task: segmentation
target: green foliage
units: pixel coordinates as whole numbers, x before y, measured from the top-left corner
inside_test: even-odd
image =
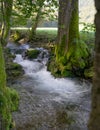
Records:
[[[11,112],[17,110],[18,108],[19,100],[19,96],[17,92],[13,89],[6,87],[4,91],[4,89],[2,90],[0,90],[0,112],[2,116],[3,120],[4,123],[5,121],[5,126],[4,126],[6,130],[10,130],[10,126],[12,122],[12,119]]]
[[[14,90],[6,87],[6,79],[5,66],[3,54],[1,44],[0,45],[0,115],[3,120],[4,123],[5,121],[5,126],[4,126],[6,130],[7,130],[11,129],[9,128],[12,121],[11,111],[12,113],[12,111],[17,109],[18,108],[17,104],[18,106],[18,102],[19,98],[18,93]]]
[[[9,93],[11,102],[11,111],[16,111],[18,109],[19,101],[19,95],[17,91],[15,89],[7,87],[7,92]]]
[[[12,24],[14,25],[15,24],[14,21],[15,19],[15,23],[17,19],[17,25],[18,23],[23,25],[24,24],[22,23],[27,24],[28,19],[29,21],[33,21],[32,22],[29,26],[33,25],[36,20],[37,22],[36,18],[38,13],[39,13],[39,19],[38,23],[39,22],[42,20],[43,22],[43,19],[47,19],[51,20],[54,19],[52,20],[56,19],[56,15],[55,13],[58,7],[58,1],[56,0],[49,0],[51,1],[45,0],[33,0],[35,1],[25,0],[23,3],[23,0],[18,0],[14,1],[14,7],[15,7],[13,11],[13,20]],[[24,21],[23,23],[20,21],[22,21],[23,18]],[[26,22],[26,23],[24,22],[27,21]]]
[[[83,31],[84,32],[90,33],[88,32],[95,32],[96,30],[95,25],[94,24],[81,22],[80,24],[84,25],[83,26],[82,32]]]
[[[86,44],[91,46],[91,42],[93,45],[95,42],[95,33],[93,32],[85,33],[87,32],[81,31],[80,34],[80,40],[81,38],[83,42],[84,41],[86,43],[88,43]]]
[[[69,62],[71,62],[72,66],[75,66],[80,68],[84,68],[86,64],[85,60],[89,55],[88,47],[87,46],[83,41],[79,41],[75,40],[72,44],[67,53],[65,55],[64,53],[65,45],[63,44],[59,46],[58,50],[58,52],[56,48],[56,56],[57,62],[61,63],[61,64],[65,65]]]
[[[50,66],[49,64],[49,70],[52,70],[52,74],[55,75],[56,73],[56,76],[59,71],[58,77],[59,76],[64,77],[69,76],[67,77],[72,77],[76,75],[79,76],[83,76],[84,78],[84,72],[85,68],[89,68],[90,64],[89,63],[89,58],[90,54],[87,44],[82,41],[78,40],[76,40],[72,43],[71,44],[68,51],[64,54],[63,52],[62,54],[62,50],[66,48],[63,46],[61,46],[61,49],[59,45],[59,51],[57,50],[58,48],[56,47],[56,60],[52,60],[54,61],[51,60]],[[55,68],[57,69],[54,69]]]
[[[91,68],[85,70],[84,73],[85,77],[90,79],[93,78],[94,74],[93,67],[89,67]]]
[[[94,56],[95,46],[95,33],[93,32],[85,33],[87,32],[80,32],[80,39],[81,39],[85,42],[88,47],[89,52],[90,54],[89,59],[90,57],[90,62],[92,63],[92,67],[93,65]]]
[[[74,41],[70,47],[68,52],[67,55],[67,60],[71,62],[73,67],[74,66],[81,68],[84,68],[85,67],[87,63],[86,59],[88,58],[89,54],[88,48],[86,44],[82,41]]]
[[[18,31],[14,31],[10,36],[10,39],[13,41],[15,41],[19,40],[20,36],[21,36],[19,32]]]
[[[56,77],[61,77],[61,72],[59,68],[59,63],[58,65],[55,61],[55,59],[56,58],[52,57],[51,58],[47,65],[47,70],[52,72],[50,73]]]
[[[73,77],[74,75],[72,72],[72,71],[64,69],[64,70],[61,71],[61,77]]]

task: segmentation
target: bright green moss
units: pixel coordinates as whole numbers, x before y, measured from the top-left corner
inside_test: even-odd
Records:
[[[84,72],[84,76],[87,78],[93,78],[94,73],[93,68],[93,67],[90,68],[85,70]]]
[[[26,54],[27,55],[29,59],[33,59],[38,58],[36,57],[40,54],[40,50],[30,49],[32,50],[28,50]]]
[[[16,111],[18,109],[19,101],[19,96],[18,92],[14,89],[7,87],[7,90],[10,96],[11,104],[11,111]]]
[[[5,66],[3,54],[1,44],[0,45],[0,88],[3,87],[7,86],[6,85],[6,79]]]
[[[64,60],[64,56],[66,51],[66,36],[65,34],[62,38],[61,43],[55,47],[56,61],[58,62],[63,59],[61,59],[62,57]]]
[[[12,121],[12,119],[11,112],[12,112],[14,109],[15,111],[18,106],[18,98],[19,100],[17,92],[15,90],[11,90],[11,89],[6,87],[6,78],[5,67],[3,54],[1,44],[0,45],[0,113],[1,117],[3,120],[4,123],[5,121],[5,126],[4,126],[5,128],[3,129],[8,130],[10,129],[10,125]]]
[[[19,96],[17,92],[13,89],[6,87],[5,92],[4,90],[0,90],[0,113],[2,117],[3,121],[4,123],[5,121],[5,127],[4,125],[5,129],[6,130],[10,130],[10,126],[12,122],[12,117],[11,112],[17,110],[18,108],[19,100]]]
[[[79,39],[79,13],[78,4],[78,0],[76,0],[74,4],[74,7],[72,8],[74,8],[72,12],[70,25],[69,30],[69,47],[71,42],[72,43],[75,39]]]
[[[79,68],[83,68],[88,64],[86,59],[88,59],[89,55],[88,47],[87,46],[84,42],[80,41],[74,41],[70,47],[69,50],[66,55],[67,56],[67,60],[72,64],[73,68],[74,66]]]
[[[71,77],[71,76],[73,77],[75,75],[80,76],[84,76],[84,69],[88,67],[89,65],[88,63],[90,62],[88,61],[89,59],[90,54],[87,46],[83,41],[75,40],[71,45],[69,48],[68,52],[63,55],[60,55],[57,51],[57,47],[56,50],[56,60],[51,61],[53,60],[51,60],[50,66],[50,70],[52,70],[52,73],[53,75],[58,74],[62,77],[68,77],[66,76]],[[59,46],[59,50],[61,50],[60,48]]]

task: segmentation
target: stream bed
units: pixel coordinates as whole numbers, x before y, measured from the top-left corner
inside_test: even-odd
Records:
[[[56,78],[52,76],[50,72],[47,71],[46,62],[47,64],[48,56],[48,51],[42,48],[38,48],[36,49],[41,49],[41,53],[39,54],[38,58],[33,60],[23,59],[21,55],[17,54],[15,59],[14,61],[23,66],[24,72],[25,70],[25,75],[17,80],[15,84],[13,84],[13,88],[14,88],[19,92],[20,96],[20,100],[19,107],[18,111],[13,113],[13,118],[16,124],[15,129],[16,130],[87,130],[87,124],[89,116],[91,105],[91,101],[90,103],[91,97],[90,98],[91,92],[91,85],[92,84],[87,81],[73,78]]]

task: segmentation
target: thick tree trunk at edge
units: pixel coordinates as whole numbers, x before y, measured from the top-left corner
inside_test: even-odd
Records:
[[[95,58],[94,69],[95,73],[93,82],[92,95],[92,109],[91,113],[88,128],[89,126],[89,130],[100,130],[100,0],[95,0],[95,4],[97,11],[97,13],[95,17],[96,31],[96,43],[94,44],[96,44],[95,48],[96,46]]]

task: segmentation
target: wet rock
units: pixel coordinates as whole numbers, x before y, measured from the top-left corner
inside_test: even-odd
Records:
[[[12,63],[10,62],[7,64],[6,65],[7,79],[9,81],[11,81],[17,78],[18,78],[24,74],[24,70],[23,70],[22,66],[16,63]]]
[[[7,77],[7,81],[11,82],[12,81],[20,76],[22,76],[24,73],[24,71],[21,65],[18,64],[13,62],[13,61],[16,56],[13,54],[11,54],[11,50],[9,48],[5,48],[4,53],[5,58],[5,62]]]
[[[27,57],[27,58],[32,59],[36,59],[40,53],[40,50],[32,49],[28,49],[30,50],[27,50],[25,54]]]

